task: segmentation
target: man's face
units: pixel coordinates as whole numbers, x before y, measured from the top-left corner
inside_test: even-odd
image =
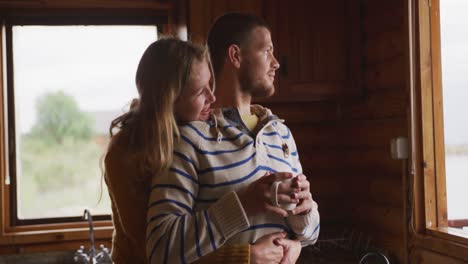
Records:
[[[191,76],[185,88],[175,102],[174,111],[177,119],[184,122],[195,121],[204,121],[208,120],[210,113],[211,105],[215,100],[212,90],[211,79],[211,73],[207,63],[204,59],[203,61],[193,61]]]
[[[255,97],[267,97],[273,95],[275,90],[274,83],[275,72],[280,66],[273,54],[273,46],[270,33],[268,29],[264,27],[255,27],[250,33],[249,38],[241,49],[241,62],[239,70],[239,76],[242,90],[248,92]]]

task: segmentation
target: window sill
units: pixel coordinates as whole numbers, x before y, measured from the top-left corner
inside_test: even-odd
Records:
[[[437,228],[427,228],[425,234],[414,234],[413,238],[412,243],[416,246],[440,253],[449,256],[461,259],[468,262],[468,232],[462,231],[458,229],[447,227],[439,227]]]
[[[67,242],[74,241],[89,241],[89,228],[87,223],[74,223],[72,224],[37,225],[33,226],[9,228],[2,233],[0,237],[0,245],[17,245],[24,244],[47,243]],[[112,238],[113,227],[111,221],[96,221],[94,225],[94,235],[96,240],[108,239]]]
[[[468,246],[468,232],[460,230],[460,229],[448,227],[439,227],[435,228],[429,228],[427,229],[427,233],[433,236],[438,238],[455,242]]]

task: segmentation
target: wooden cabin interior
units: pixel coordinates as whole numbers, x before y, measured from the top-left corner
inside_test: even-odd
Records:
[[[7,58],[5,29],[10,21],[28,21],[33,18],[81,21],[79,17],[89,17],[112,21],[127,20],[144,17],[164,25],[163,32],[179,34],[197,42],[204,43],[209,27],[216,17],[231,11],[252,13],[264,18],[270,26],[276,54],[281,66],[277,73],[275,96],[256,101],[272,109],[274,113],[285,120],[295,137],[304,171],[311,183],[311,191],[318,204],[321,217],[321,236],[318,243],[321,248],[321,262],[314,259],[315,250],[304,250],[300,259],[301,263],[357,263],[340,261],[340,255],[349,253],[354,256],[373,249],[382,252],[393,263],[425,263],[429,264],[456,263],[468,263],[468,231],[463,231],[461,227],[468,226],[467,220],[456,225],[448,219],[445,185],[443,127],[441,112],[442,94],[440,56],[439,3],[445,0],[298,0],[292,1],[270,0],[0,0],[0,21],[3,27],[1,38],[0,68],[1,104],[0,129],[1,171],[0,263],[56,263],[32,261],[7,262],[25,256],[44,257],[49,252],[65,252],[70,256],[81,245],[89,246],[88,226],[85,221],[18,225],[11,221],[10,184],[5,183],[9,170],[8,125],[7,86],[11,83],[9,69],[11,62]],[[110,220],[95,220],[96,241],[110,247],[112,228]],[[391,158],[391,140],[402,142],[407,151],[398,157]],[[344,240],[342,244],[330,243],[335,240]]]

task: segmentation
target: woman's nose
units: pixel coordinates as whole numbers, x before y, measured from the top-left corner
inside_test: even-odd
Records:
[[[210,103],[214,103],[216,100],[216,98],[213,91],[210,89],[209,92],[208,100]]]

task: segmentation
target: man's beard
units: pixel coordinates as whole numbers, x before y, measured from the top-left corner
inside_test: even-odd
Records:
[[[261,79],[256,79],[254,73],[250,69],[253,67],[248,67],[252,64],[248,64],[241,68],[239,77],[242,91],[249,93],[253,97],[268,97],[274,95],[275,88],[273,84],[267,84]]]

